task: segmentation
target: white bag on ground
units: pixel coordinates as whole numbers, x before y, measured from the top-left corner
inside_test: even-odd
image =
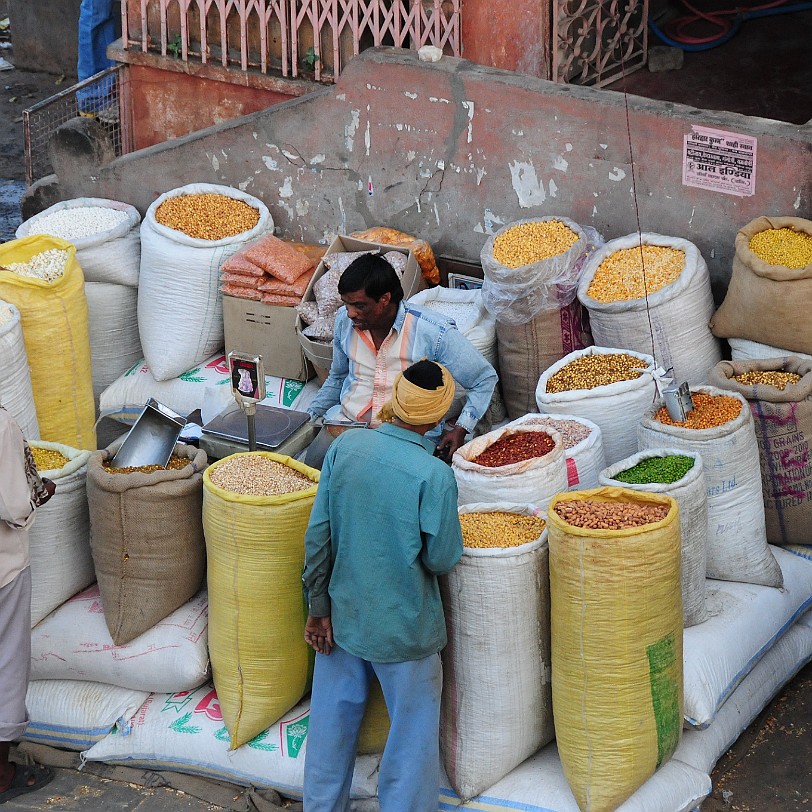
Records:
[[[729,338],[728,341],[731,351],[731,359],[735,361],[769,359],[793,356],[799,358],[812,360],[812,355],[794,352],[745,339],[737,338]]]
[[[599,476],[600,485],[618,487],[667,495],[672,497],[678,502],[681,543],[681,581],[683,624],[685,628],[701,623],[708,618],[704,599],[706,575],[706,546],[708,522],[707,491],[702,459],[698,453],[675,449],[659,448],[641,452],[606,468]],[[615,479],[616,475],[631,468],[647,458],[682,455],[691,457],[694,461],[693,467],[678,481],[668,484],[649,483],[645,484],[632,484]]]
[[[765,511],[761,487],[759,455],[752,416],[747,401],[737,393],[708,387],[693,387],[691,391],[737,398],[743,407],[735,419],[719,426],[706,429],[693,429],[663,424],[653,417],[662,404],[658,402],[638,426],[639,451],[665,447],[698,453],[703,457],[708,495],[707,577],[721,580],[740,581],[781,588],[781,572],[766,542]]]
[[[136,208],[124,202],[94,198],[77,198],[56,203],[22,223],[17,229],[16,236],[20,238],[35,234],[49,234],[66,239],[76,247],[78,261],[82,268],[86,282],[104,282],[137,287],[139,278],[140,252],[139,226],[142,218]],[[88,208],[111,209],[122,213],[125,217],[121,222],[112,227],[86,237],[69,237],[54,233],[53,229],[45,232],[42,228],[43,221],[58,212],[65,212],[75,208]]]
[[[174,378],[202,361],[224,346],[222,300],[219,290],[219,273],[221,264],[250,240],[273,232],[273,221],[267,207],[259,199],[230,187],[207,184],[189,184],[161,195],[149,207],[141,227],[141,263],[138,299],[138,319],[141,342],[146,360],[155,379],[161,381]],[[161,225],[155,218],[156,209],[168,198],[191,194],[221,194],[244,202],[258,210],[260,219],[255,227],[243,233],[216,241],[192,238],[180,231]]]
[[[14,418],[27,440],[38,440],[40,436],[35,406],[29,366],[23,336],[19,310],[11,303],[0,301],[0,403]]]
[[[105,623],[98,587],[94,585],[69,600],[32,630],[32,679],[67,679],[92,681],[140,691],[180,692],[198,687],[209,678],[207,593],[204,588],[196,596],[146,632],[125,645],[115,647]]]
[[[59,470],[41,470],[40,474],[52,480],[56,486],[55,495],[39,509],[29,532],[30,561],[32,586],[31,615],[32,627],[72,596],[92,583],[95,577],[89,537],[90,533],[88,503],[86,491],[87,464],[91,453],[59,444],[37,441],[30,445],[59,452],[70,461]]]
[[[554,737],[550,673],[549,559],[546,528],[536,541],[509,548],[465,548],[459,564],[440,581],[449,642],[443,652],[443,698],[441,707],[440,744],[446,771],[455,790],[463,799],[473,798],[505,776]],[[460,514],[499,511],[530,516],[541,513],[531,505],[493,504],[470,504],[460,509]]]
[[[578,299],[588,308],[591,330],[596,344],[609,347],[619,347],[652,354],[660,366],[677,381],[687,381],[692,385],[706,383],[708,371],[721,359],[720,344],[711,332],[708,323],[714,311],[708,268],[698,248],[688,240],[651,233],[636,233],[607,242],[588,258],[578,286]],[[642,241],[643,245],[663,246],[685,252],[685,265],[677,280],[644,298],[611,302],[601,302],[589,295],[588,290],[601,263],[617,251],[639,247]]]
[[[486,502],[494,503],[533,504],[545,511],[550,500],[555,494],[567,489],[567,473],[561,436],[553,430],[543,431],[554,441],[554,448],[542,457],[536,457],[502,466],[490,467],[478,464],[473,460],[500,439],[525,432],[542,431],[527,427],[505,427],[480,436],[460,447],[452,456],[452,467],[458,485],[458,505]]]
[[[569,414],[589,419],[600,427],[606,464],[611,465],[637,451],[637,424],[657,397],[662,370],[655,367],[654,359],[649,355],[628,350],[595,346],[573,352],[551,366],[540,377],[536,391],[536,401],[539,412]],[[646,370],[635,380],[622,381],[587,390],[579,389],[555,393],[546,393],[547,380],[569,363],[583,356],[619,353],[640,357]]]

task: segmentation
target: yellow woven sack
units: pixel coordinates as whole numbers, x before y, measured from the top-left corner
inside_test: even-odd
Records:
[[[370,687],[367,705],[360,729],[357,750],[358,754],[374,754],[383,752],[387,740],[390,727],[390,721],[382,689],[378,680],[374,679]]]
[[[87,308],[82,270],[76,258],[76,249],[72,244],[54,237],[39,235],[11,241],[0,246],[0,267],[15,262],[25,262],[43,251],[54,249],[69,251],[69,256],[63,275],[52,282],[22,276],[0,268],[0,299],[14,304],[20,311],[23,336],[31,373],[32,386],[41,439],[85,450],[96,450],[95,421],[95,408],[92,384]]]
[[[614,487],[558,494],[551,502],[547,519],[550,551],[553,708],[557,742],[564,773],[582,812],[611,812],[627,799],[674,753],[681,735],[683,713],[681,588],[680,583],[680,536],[677,503],[672,497]],[[588,500],[667,504],[671,508],[663,521],[621,530],[586,529],[566,523],[554,510],[560,502]]]
[[[209,609],[209,647],[214,681],[226,728],[231,736],[231,748],[236,748],[264,731],[301,700],[309,685],[311,657],[304,636],[306,613],[301,577],[305,559],[304,538],[317,487],[320,472],[286,456],[261,451],[256,453],[306,474],[313,482],[313,486],[301,491],[270,497],[241,495],[222,489],[211,481],[211,476],[225,460],[213,464],[204,472],[203,523],[207,554]]]

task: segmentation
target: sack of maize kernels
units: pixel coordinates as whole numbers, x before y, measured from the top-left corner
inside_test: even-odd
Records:
[[[104,282],[138,287],[140,256],[140,243],[139,228],[141,217],[137,209],[129,204],[113,200],[93,198],[78,198],[59,202],[28,219],[19,226],[16,233],[18,238],[39,234],[43,234],[65,239],[76,247],[78,260],[82,268],[87,282]]]
[[[299,702],[308,687],[312,654],[303,637],[307,611],[302,592],[301,575],[304,564],[304,537],[317,488],[320,472],[288,457],[265,452],[232,455],[211,465],[204,475],[203,521],[207,552],[209,603],[209,644],[214,680],[232,748],[236,748],[255,737]]]
[[[812,360],[802,360],[791,356],[777,359],[736,362],[721,361],[711,373],[710,381],[714,386],[735,392],[747,399],[753,419],[759,454],[762,490],[765,507],[767,542],[775,545],[812,544],[812,413]]]
[[[55,483],[56,491],[51,499],[36,511],[36,519],[29,532],[32,589],[31,606],[31,623],[32,627],[75,594],[94,582],[95,576],[90,546],[90,529],[86,486],[87,464],[92,452],[79,450],[55,443],[38,441],[29,443],[40,473]]]
[[[87,490],[90,517],[92,554],[107,627],[115,645],[125,644],[149,629],[191,598],[200,588],[205,569],[205,549],[201,516],[203,471],[208,460],[204,451],[181,444],[176,445],[168,467],[147,466],[147,470],[109,467],[109,463],[124,439],[115,441],[108,449],[92,454],[88,463]]]
[[[591,347],[569,354],[548,368],[540,377],[536,390],[536,405],[540,413],[564,413],[587,418],[600,427],[606,464],[610,465],[637,451],[636,425],[657,396],[663,372],[650,355],[621,349],[601,347]]]
[[[737,393],[706,386],[690,388],[694,407],[685,423],[674,423],[662,402],[655,403],[637,428],[640,451],[664,447],[698,453],[702,457],[708,496],[707,578],[745,582],[781,588],[783,578],[780,569],[767,544],[758,450],[753,420],[745,399]]]
[[[26,438],[30,440],[39,439],[39,431],[33,394],[29,367],[22,330],[20,313],[16,306],[0,300],[0,403],[14,418]]]
[[[550,666],[549,583],[547,533],[539,510],[531,505],[482,503],[459,508],[465,548],[456,568],[440,579],[449,642],[443,652],[443,688],[440,729],[441,750],[449,780],[462,799],[467,801],[493,785],[553,738]]]
[[[259,199],[230,187],[207,184],[189,184],[161,195],[149,208],[141,227],[141,258],[138,294],[138,320],[141,342],[147,364],[156,380],[162,381],[177,377],[224,346],[222,299],[219,290],[220,265],[248,241],[273,232],[273,221],[267,207]]]
[[[0,299],[15,305],[20,312],[23,337],[29,365],[40,438],[82,449],[96,449],[95,414],[92,387],[87,307],[82,270],[76,259],[74,246],[63,240],[45,236],[33,236],[0,245]]]
[[[560,494],[551,502],[548,517],[550,567],[553,707],[557,745],[565,775],[582,812],[612,812],[669,759],[678,745],[682,728],[682,620],[680,590],[680,539],[677,503],[667,496],[610,487]]]
[[[705,602],[706,559],[706,544],[708,524],[707,491],[702,459],[698,453],[668,448],[658,448],[641,452],[604,469],[599,476],[600,485],[668,495],[678,503],[681,546],[682,619],[685,628],[701,623],[708,618]]]
[[[459,505],[489,501],[533,504],[545,511],[550,499],[557,493],[567,489],[567,472],[561,435],[553,429],[544,429],[528,426],[520,426],[495,430],[474,439],[460,447],[452,456],[452,467],[457,483]]]
[[[695,245],[687,240],[650,233],[634,234],[608,241],[589,257],[579,282],[578,297],[589,312],[591,330],[596,344],[609,347],[619,347],[652,354],[658,364],[676,380],[694,385],[706,382],[709,371],[721,358],[720,344],[707,326],[714,309],[708,269],[704,259]]]
[[[796,217],[759,217],[744,226],[736,235],[732,274],[724,301],[711,320],[711,328],[716,336],[748,339],[758,342],[767,342],[790,351],[812,354],[812,323],[809,318],[808,303],[812,297],[812,221]]]
[[[742,361],[783,358],[791,356],[805,360],[812,359],[812,355],[797,352],[793,352],[758,342],[737,338],[729,338],[728,342],[730,346],[732,361]]]

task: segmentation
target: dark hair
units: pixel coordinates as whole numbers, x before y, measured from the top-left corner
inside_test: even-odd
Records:
[[[391,301],[397,305],[403,298],[403,290],[396,272],[388,261],[380,255],[374,254],[364,254],[353,261],[339,278],[338,291],[340,295],[355,292],[363,289],[367,296],[377,301],[388,291],[391,295]]]
[[[432,361],[424,359],[413,364],[403,372],[403,376],[412,383],[423,389],[430,390],[435,390],[439,388],[443,385],[443,374],[439,365]]]

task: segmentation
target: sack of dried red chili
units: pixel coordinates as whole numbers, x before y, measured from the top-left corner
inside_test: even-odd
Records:
[[[549,500],[557,493],[568,490],[567,474],[562,437],[556,430],[525,426],[495,430],[481,436],[462,446],[453,456],[452,463],[458,486],[458,502],[460,506],[476,502],[519,502],[532,504],[546,511]]]

